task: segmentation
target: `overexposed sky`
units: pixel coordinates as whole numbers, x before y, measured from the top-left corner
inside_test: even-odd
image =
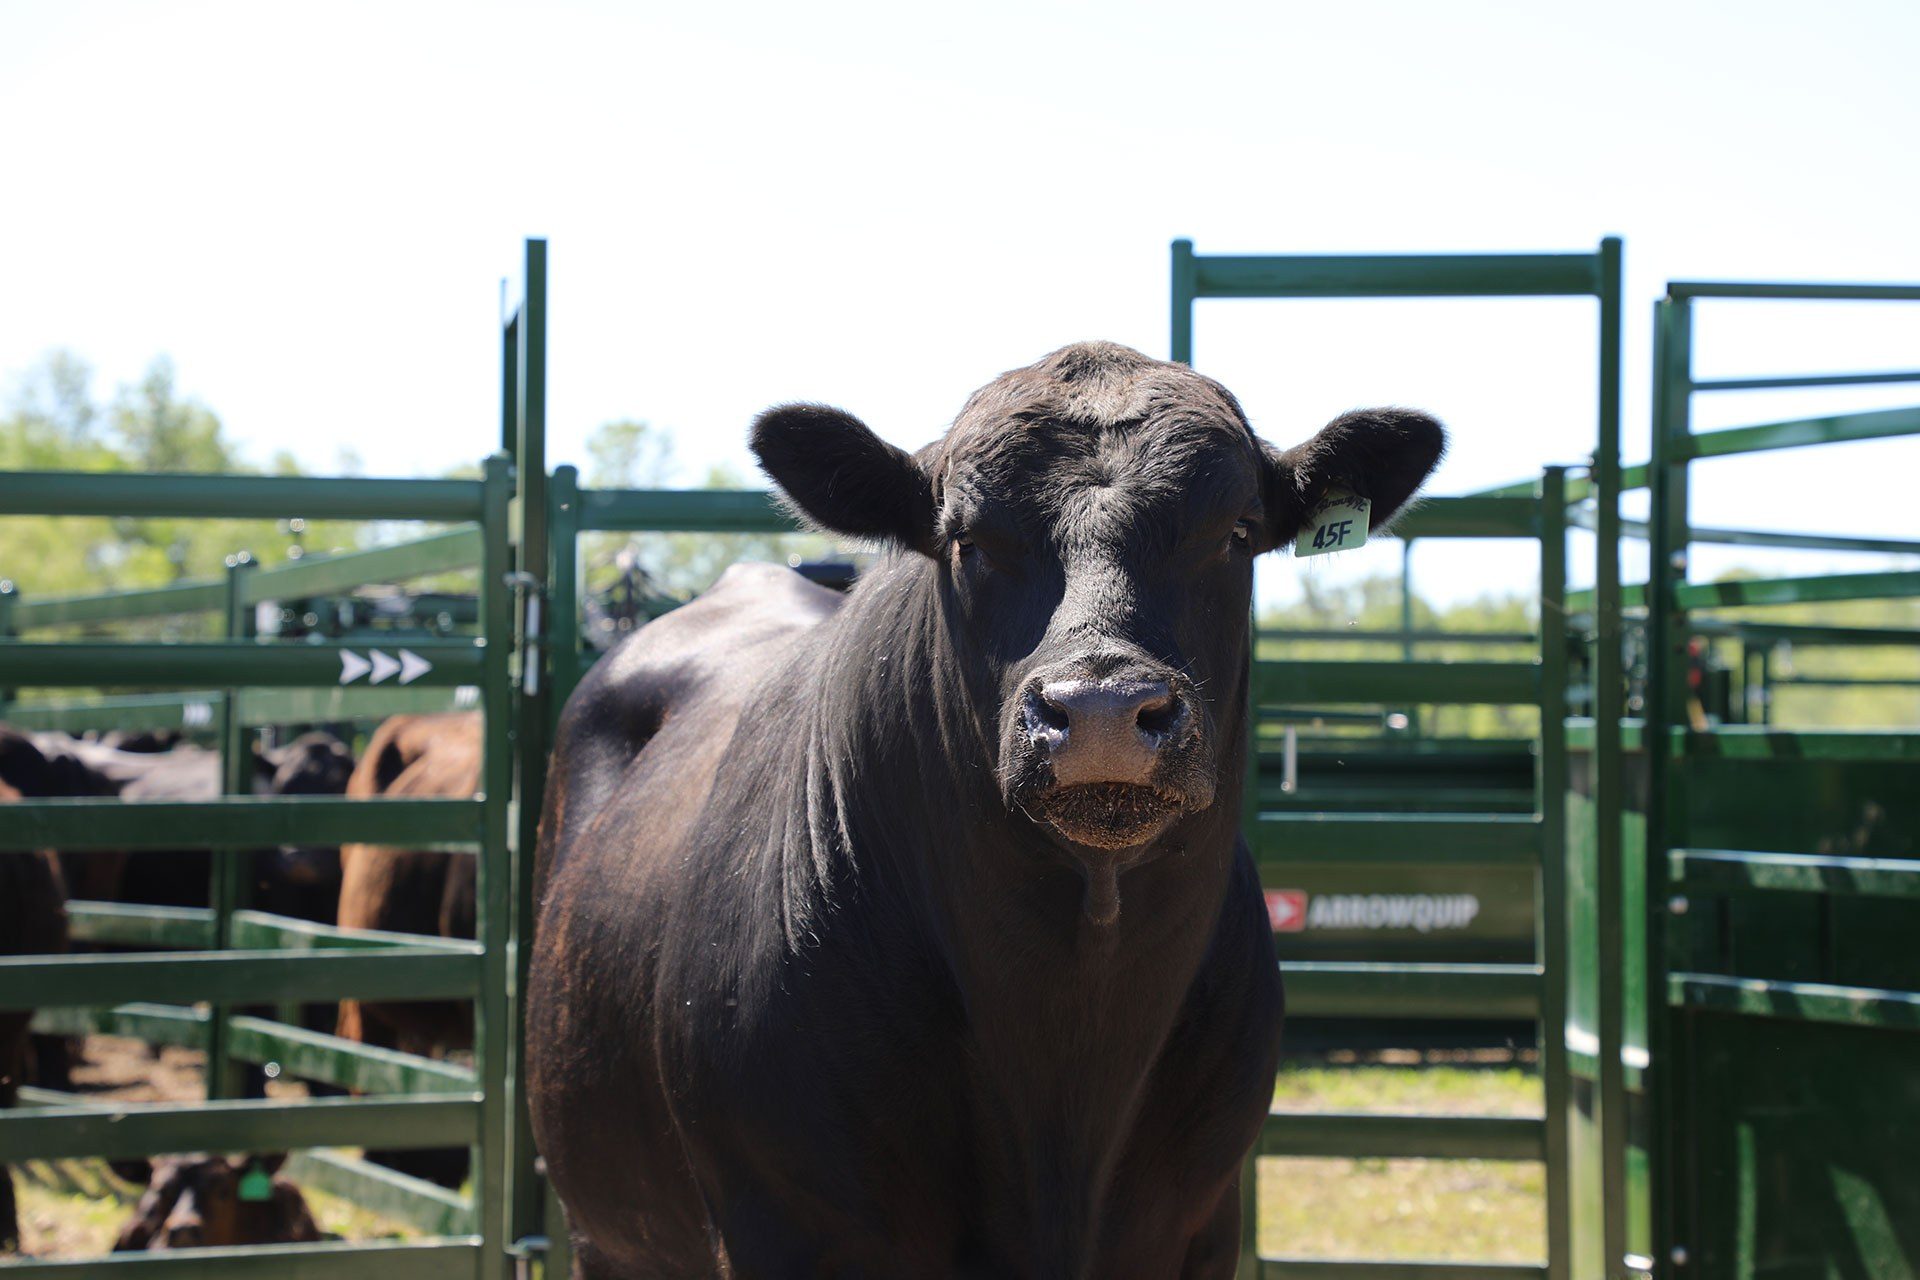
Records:
[[[937,434],[973,387],[1064,342],[1100,335],[1166,354],[1168,241],[1187,235],[1202,252],[1580,251],[1612,232],[1627,238],[1627,453],[1645,456],[1651,304],[1668,278],[1920,280],[1920,7],[1905,0],[1717,3],[983,4],[172,4],[0,1],[0,376],[61,345],[95,362],[106,393],[161,351],[258,458],[285,447],[319,470],[350,447],[373,475],[431,473],[486,453],[497,439],[497,296],[527,234],[551,240],[551,454],[572,461],[596,423],[633,415],[673,429],[689,477],[722,460],[746,468],[744,425],[767,403],[801,397],[838,402],[909,447]],[[1456,442],[1434,491],[1459,492],[1583,458],[1593,441],[1594,305],[1575,301],[1202,303],[1195,363],[1236,389],[1267,436],[1288,443],[1358,403],[1415,403],[1450,422]],[[1695,511],[1700,522],[1806,528],[1812,488],[1847,492],[1843,522],[1863,533],[1920,536],[1911,495],[1920,448],[1906,441],[1704,464]],[[1920,305],[1714,304],[1701,315],[1701,371],[1716,374],[1920,368]],[[1701,400],[1701,427],[1920,401],[1911,387]],[[1520,583],[1524,555],[1439,546],[1420,553],[1444,595]],[[1398,562],[1382,547],[1314,572],[1338,576]],[[1800,572],[1856,562],[1799,553],[1763,563]]]

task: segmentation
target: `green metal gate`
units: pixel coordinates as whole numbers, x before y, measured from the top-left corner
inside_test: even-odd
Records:
[[[1688,581],[1688,552],[1695,542],[1920,555],[1920,542],[1809,532],[1692,529],[1689,518],[1690,467],[1706,459],[1851,441],[1920,436],[1920,406],[1694,432],[1692,396],[1724,391],[1920,382],[1920,371],[1702,380],[1693,374],[1695,302],[1710,299],[1920,302],[1920,287],[1673,283],[1657,307],[1650,583],[1642,592],[1649,641],[1644,886],[1632,883],[1646,926],[1644,1007],[1634,1009],[1648,1055],[1644,1141],[1648,1181],[1622,1186],[1646,1212],[1645,1264],[1663,1277],[1913,1276],[1920,1273],[1920,1182],[1913,1138],[1920,1130],[1920,968],[1913,940],[1920,927],[1920,734],[1911,729],[1796,732],[1764,724],[1702,724],[1688,687],[1689,642],[1727,632],[1717,609],[1920,597],[1920,569],[1709,583]],[[1773,622],[1772,638],[1920,650],[1920,631]]]

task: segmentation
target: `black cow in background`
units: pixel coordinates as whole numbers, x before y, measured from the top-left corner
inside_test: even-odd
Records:
[[[1351,412],[1287,452],[1259,441],[1232,395],[1208,378],[1109,343],[1069,347],[976,392],[945,437],[909,456],[840,410],[799,404],[764,414],[752,436],[761,464],[803,514],[832,533],[884,542],[894,550],[844,598],[775,568],[734,569],[705,597],[639,630],[592,669],[563,712],[540,834],[540,899],[526,1033],[536,1139],[576,1234],[581,1277],[1029,1276],[1065,1280],[1232,1276],[1238,1255],[1241,1164],[1271,1103],[1283,998],[1257,873],[1240,831],[1254,555],[1290,543],[1331,489],[1369,497],[1376,527],[1405,504],[1439,459],[1444,433],[1430,417],[1400,409]]]
[[[65,892],[58,860],[51,851],[0,851],[0,955],[59,954],[68,948]],[[53,771],[28,738],[0,727],[0,807],[24,797],[44,797],[54,782]],[[0,1108],[11,1108],[17,1102],[17,1091],[29,1073],[29,1011],[0,1011]],[[0,1253],[18,1246],[19,1236],[14,1190],[9,1171],[0,1166]]]

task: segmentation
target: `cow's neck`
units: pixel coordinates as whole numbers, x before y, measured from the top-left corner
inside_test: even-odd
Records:
[[[1119,918],[1103,926],[1088,918],[1084,875],[1024,817],[1006,812],[977,719],[942,691],[963,687],[927,582],[891,575],[859,593],[839,619],[848,629],[825,647],[833,656],[827,711],[815,722],[807,788],[814,845],[848,843],[844,850],[813,849],[815,868],[847,856],[867,883],[886,886],[882,900],[916,918],[914,931],[955,983],[972,1074],[983,1185],[1009,1220],[991,1224],[999,1247],[1021,1249],[1037,1274],[1083,1275],[1097,1243],[1102,1199],[1147,1084],[1215,931],[1236,843],[1240,752],[1222,750],[1223,777],[1212,809],[1176,826],[1165,849],[1119,876]]]

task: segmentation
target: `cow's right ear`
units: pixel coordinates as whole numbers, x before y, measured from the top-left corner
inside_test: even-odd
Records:
[[[791,404],[769,409],[754,422],[749,443],[761,466],[802,516],[824,530],[854,538],[888,542],[933,556],[936,510],[932,481],[911,455],[879,438],[856,417],[840,409],[814,404]]]

